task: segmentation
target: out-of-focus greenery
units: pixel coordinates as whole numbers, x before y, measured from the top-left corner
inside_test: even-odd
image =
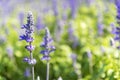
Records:
[[[114,3],[105,1],[103,0],[99,0],[90,5],[85,4],[78,7],[76,13],[75,18],[71,18],[70,7],[66,10],[62,10],[62,9],[59,4],[58,6],[59,14],[58,16],[54,16],[53,11],[51,10],[51,2],[46,0],[38,6],[36,6],[37,4],[37,0],[35,1],[30,0],[30,2],[26,0],[24,4],[20,4],[12,5],[14,8],[14,10],[4,16],[1,15],[0,22],[0,80],[29,80],[32,78],[30,77],[25,77],[24,75],[25,69],[30,67],[23,61],[24,56],[29,56],[29,52],[23,47],[27,44],[25,41],[19,41],[19,36],[21,32],[19,19],[17,15],[21,12],[25,13],[24,18],[24,23],[26,23],[26,15],[29,10],[33,12],[34,19],[36,24],[36,19],[39,15],[41,17],[44,24],[50,29],[51,35],[53,37],[55,46],[56,46],[56,51],[53,53],[51,53],[50,68],[50,80],[57,80],[59,76],[61,76],[63,80],[119,80],[120,78],[120,64],[119,55],[120,51],[115,48],[115,45],[114,47],[110,46],[110,39],[113,38],[113,34],[111,33],[112,29],[110,25],[116,22],[115,16],[116,14],[116,9]],[[44,35],[45,34],[44,29],[38,30],[35,28],[33,45],[35,45],[35,49],[33,53],[35,59],[36,57],[37,63],[35,66],[35,77],[40,76],[40,80],[45,80],[46,76],[46,61],[42,61],[39,59],[43,56],[39,53],[41,49],[40,44]],[[78,44],[74,47],[73,48],[74,42],[74,37],[72,37],[73,39],[72,41],[69,37],[68,29],[71,25],[73,29],[73,34],[76,38],[77,39],[76,44]],[[103,25],[103,31],[102,35],[99,35],[98,30],[98,19],[102,19],[100,24]],[[77,56],[76,62],[74,67],[71,57],[72,52],[73,54],[74,52]],[[67,16],[67,20],[63,20],[61,17],[64,12]],[[62,24],[61,28],[59,29],[58,24],[58,20]],[[42,13],[41,6],[42,8],[43,6],[46,11],[47,12]],[[48,5],[42,6],[46,3],[50,4],[50,5]],[[60,29],[61,29],[63,33],[60,33]],[[91,52],[90,56],[87,52]],[[9,50],[13,50],[13,55],[12,52],[12,51]]]

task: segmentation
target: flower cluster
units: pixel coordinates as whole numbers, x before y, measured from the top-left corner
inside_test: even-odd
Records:
[[[116,15],[117,21],[117,23],[120,24],[120,1],[118,0],[116,0],[115,5],[116,3],[117,13],[117,17]]]
[[[115,27],[112,25],[113,28],[112,33],[116,35],[115,36],[114,40],[118,41],[119,43],[120,41],[120,0],[116,0],[115,2],[117,11],[116,20],[117,18],[117,27]],[[119,49],[120,48],[120,44],[117,48]]]
[[[118,41],[119,43],[120,41],[120,1],[118,0],[115,1],[117,12],[116,18],[117,20],[117,25],[119,26],[115,27],[115,29],[111,32],[116,35],[115,36],[114,40]],[[119,49],[120,47],[118,46],[117,48]]]
[[[33,27],[34,23],[33,20],[33,16],[31,12],[29,12],[27,18],[27,24],[26,24],[21,27],[21,29],[24,29],[25,31],[26,32],[22,35],[20,35],[20,40],[24,40],[28,43],[30,43],[24,47],[29,51],[31,56],[29,57],[31,58],[24,58],[24,61],[27,62],[29,63],[27,64],[33,65],[37,62],[35,61],[37,60],[33,59],[32,52],[34,50],[34,46],[32,46],[32,43],[34,39],[33,39],[32,35],[33,31]]]
[[[27,57],[26,56],[23,60],[23,61],[28,63],[30,65],[35,65],[36,63],[36,59],[31,59]]]
[[[43,54],[43,57],[40,59],[45,60],[47,60],[47,62],[50,58],[49,54],[54,51],[55,51],[55,45],[54,47],[51,43],[53,42],[53,40],[50,35],[49,29],[47,28],[45,28],[45,36],[41,45],[39,45],[45,49],[43,50],[39,53]]]
[[[29,12],[27,18],[27,24],[23,25],[21,28],[21,29],[25,29],[25,34],[24,34],[20,36],[20,40],[25,40],[27,42],[32,42],[33,41],[33,37],[31,36],[33,32],[33,27],[31,27],[35,24],[33,24],[34,22],[33,21],[33,17],[31,12]]]

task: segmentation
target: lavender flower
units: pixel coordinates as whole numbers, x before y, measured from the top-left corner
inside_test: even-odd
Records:
[[[43,29],[44,28],[44,24],[42,22],[41,18],[39,16],[37,19],[36,25],[36,29],[39,30]]]
[[[6,36],[0,35],[0,44],[4,44],[7,40]]]
[[[62,20],[57,20],[57,27],[55,29],[55,33],[56,41],[58,41],[58,43],[61,39],[62,34],[64,30],[64,21]]]
[[[24,73],[25,78],[26,77],[30,77],[31,73],[30,74],[30,69],[28,68],[27,67]]]
[[[92,54],[90,50],[88,50],[87,53],[88,58],[91,59],[92,58]]]
[[[19,16],[20,25],[22,25],[24,20],[24,14],[25,13],[21,12],[20,11]]]
[[[116,3],[117,12],[117,16],[116,16],[118,24],[120,24],[120,1],[118,0],[116,0],[115,5]]]
[[[32,28],[33,24],[33,17],[31,12],[29,12],[28,15],[27,20],[27,24],[24,25],[20,28],[25,29],[25,34],[24,34],[20,36],[20,40],[25,40],[26,42],[30,42],[30,44],[33,40],[33,37],[31,36],[33,32],[33,26]]]
[[[54,14],[56,16],[58,16],[58,12],[57,5],[57,0],[54,0],[52,1]]]
[[[47,28],[45,28],[45,35],[44,40],[40,46],[44,48],[44,50],[43,50],[39,53],[43,54],[42,60],[47,60],[47,62],[50,58],[49,54],[54,51],[55,51],[55,46],[54,46],[50,44],[54,41],[53,40],[50,35],[49,29]]]
[[[116,28],[113,22],[112,24],[111,22],[110,26],[112,27],[111,33],[114,34],[115,34],[116,30]]]
[[[76,10],[76,0],[69,0],[71,11],[72,18],[75,18]]]
[[[98,33],[101,37],[103,34],[103,24],[98,23]]]
[[[75,67],[77,58],[77,56],[74,52],[73,54],[72,52],[71,57],[73,63],[73,67]]]
[[[7,52],[9,57],[12,59],[13,57],[13,48],[10,46],[9,45],[6,49]]]
[[[77,55],[74,53],[73,53],[69,56],[71,57],[74,70],[78,77],[78,79],[82,80],[81,79],[81,73],[77,65]]]
[[[49,67],[50,53],[54,51],[55,51],[55,45],[54,47],[51,43],[53,42],[53,40],[50,35],[49,29],[46,27],[45,30],[45,35],[42,43],[43,44],[39,45],[45,49],[43,50],[39,53],[43,54],[43,57],[40,59],[45,60],[47,61],[47,69],[46,80],[49,80]]]
[[[69,26],[70,26],[68,29],[69,40],[71,41],[73,45],[71,46],[75,49],[78,45],[79,47],[79,43],[78,39],[74,34],[74,29],[72,28],[72,24],[70,22]]]
[[[36,63],[36,59],[31,59],[27,57],[26,56],[23,60],[23,61],[28,63],[30,65],[35,65]]]
[[[119,26],[115,28],[114,32],[115,36],[114,40],[118,41],[119,43],[120,41],[120,1],[118,0],[116,0],[115,5],[116,3],[117,12],[117,16],[116,17],[118,25]],[[119,46],[118,47],[119,49]]]
[[[34,66],[36,63],[36,61],[33,57],[32,51],[34,50],[34,46],[32,46],[32,44],[33,40],[34,40],[32,36],[34,23],[33,20],[33,16],[31,12],[29,12],[27,18],[27,24],[23,25],[21,28],[25,30],[25,34],[21,35],[20,36],[20,40],[24,40],[28,43],[30,43],[24,47],[29,51],[30,55],[30,58],[26,58],[28,57],[24,58],[24,61],[28,63],[30,66],[31,64],[32,76],[32,80],[34,80]]]

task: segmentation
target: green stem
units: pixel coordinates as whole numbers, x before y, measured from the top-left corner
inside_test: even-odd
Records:
[[[32,80],[34,80],[34,66],[33,64],[31,68],[32,74]],[[33,55],[31,50],[30,53],[30,60],[33,60]],[[29,44],[31,47],[31,42]]]
[[[49,80],[49,61],[47,61],[47,69],[46,80]]]

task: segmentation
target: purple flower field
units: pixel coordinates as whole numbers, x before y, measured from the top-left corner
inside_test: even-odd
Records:
[[[119,80],[120,78],[120,20],[120,0],[0,0],[0,80]]]

